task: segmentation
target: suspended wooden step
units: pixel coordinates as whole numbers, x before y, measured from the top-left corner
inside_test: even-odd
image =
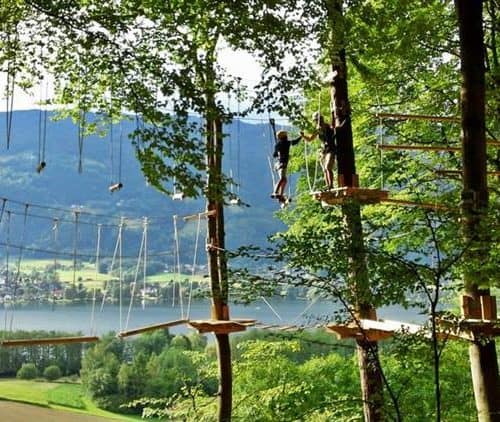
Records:
[[[380,189],[372,189],[356,187],[349,187],[346,186],[332,189],[325,191],[317,191],[312,193],[314,198],[322,202],[323,205],[341,205],[350,202],[358,202],[362,204],[376,204],[388,198],[388,192]]]
[[[178,319],[180,320],[175,320],[162,323],[154,324],[141,327],[129,330],[122,331],[117,334],[117,337],[122,338],[140,334],[143,333],[162,329],[166,329],[172,327],[188,323],[188,320],[182,319]]]
[[[247,327],[255,325],[256,320],[248,319],[222,320],[210,319],[208,320],[192,320],[188,321],[188,325],[198,330],[200,334],[213,332],[215,334],[228,334],[234,332],[238,332],[245,331]]]
[[[0,346],[7,347],[32,346],[43,345],[59,345],[63,344],[86,343],[95,342],[99,341],[99,337],[95,336],[76,336],[72,337],[66,337],[44,338],[22,339],[14,339],[4,340],[0,341]]]
[[[429,331],[424,329],[421,325],[389,320],[379,320],[361,319],[357,322],[351,322],[344,324],[330,324],[326,326],[327,330],[335,333],[338,339],[346,339],[350,338],[359,340],[378,341],[387,339],[391,337],[396,333],[402,333],[414,335],[421,334],[427,338],[431,337]],[[437,334],[438,338],[461,338],[461,336],[446,330],[440,330]]]
[[[183,217],[183,220],[187,222],[188,221],[196,220],[200,218],[207,218],[211,216],[215,216],[216,214],[216,210],[211,210],[209,211],[201,212],[196,214],[188,215]]]

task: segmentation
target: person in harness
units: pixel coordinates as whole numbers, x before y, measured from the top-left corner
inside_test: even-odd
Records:
[[[333,188],[333,168],[335,161],[335,157],[337,153],[336,136],[335,129],[330,125],[326,123],[323,117],[320,113],[316,112],[312,115],[312,119],[316,124],[316,130],[310,135],[306,135],[301,131],[301,135],[305,140],[309,142],[313,140],[317,137],[319,138],[322,144],[320,164],[323,170],[326,187],[327,191]]]
[[[278,199],[281,204],[286,203],[287,200],[284,194],[287,181],[287,170],[290,154],[290,146],[298,144],[302,137],[302,136],[292,140],[288,140],[288,132],[281,130],[276,133],[276,141],[273,156],[276,160],[275,165],[275,170],[278,174],[279,179],[275,186],[271,197]]]

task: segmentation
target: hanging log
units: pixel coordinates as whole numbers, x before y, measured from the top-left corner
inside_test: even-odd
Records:
[[[32,346],[45,345],[58,345],[65,344],[84,343],[95,342],[99,341],[99,337],[95,336],[77,336],[73,337],[63,337],[45,338],[23,339],[14,339],[4,340],[0,341],[0,346],[7,347]]]
[[[121,338],[135,335],[143,333],[157,330],[164,329],[180,325],[188,323],[188,320],[181,319],[179,320],[169,321],[167,322],[149,325],[129,330],[122,331],[117,334],[117,337]]]

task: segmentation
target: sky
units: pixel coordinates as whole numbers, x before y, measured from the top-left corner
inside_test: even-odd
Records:
[[[256,84],[259,81],[262,69],[257,60],[252,55],[247,52],[241,51],[235,51],[229,48],[223,46],[219,51],[220,63],[231,75],[241,78],[242,84],[246,86],[251,90]],[[38,86],[33,89],[32,96],[17,88],[14,95],[13,109],[18,110],[34,109],[39,108],[40,97],[45,99],[52,89],[52,82],[48,78],[43,87]],[[250,121],[259,122],[262,118],[267,121],[268,115],[263,116],[254,114],[249,116]],[[7,109],[7,101],[3,95],[0,99],[0,112],[5,112]],[[0,74],[0,87],[6,86],[6,74]],[[287,123],[287,119],[283,118],[282,116],[272,115],[276,120],[282,120],[283,125]],[[237,105],[235,100],[233,99],[230,107],[236,112]],[[239,106],[244,109],[244,103]]]

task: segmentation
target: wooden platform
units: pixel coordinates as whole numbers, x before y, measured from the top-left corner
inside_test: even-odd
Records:
[[[0,346],[5,347],[35,346],[42,345],[58,345],[67,344],[84,343],[95,342],[99,341],[99,337],[95,336],[77,336],[75,337],[44,338],[22,339],[16,339],[4,340],[0,341]]]
[[[405,332],[411,334],[415,334],[423,329],[420,325],[405,323],[396,321],[382,320],[374,320],[362,319],[357,322],[352,322],[344,324],[329,324],[326,326],[327,330],[335,333],[338,339],[345,339],[350,338],[362,340],[363,339],[370,341],[378,341],[387,339],[393,336],[396,331]]]
[[[326,205],[341,205],[348,202],[358,202],[362,204],[375,204],[380,202],[388,197],[388,192],[378,189],[371,189],[355,187],[341,187],[328,190],[329,191],[316,191],[312,193],[313,197]]]
[[[165,329],[176,326],[188,323],[188,320],[179,319],[181,320],[168,321],[168,322],[161,323],[140,327],[134,329],[122,331],[117,334],[117,337],[121,338],[135,335],[140,334],[146,332],[153,331],[161,329]]]
[[[387,320],[376,320],[362,319],[357,322],[352,322],[344,324],[330,324],[326,326],[327,330],[335,333],[338,339],[346,339],[350,338],[358,340],[378,341],[385,340],[393,336],[397,333],[404,333],[410,335],[422,334],[423,337],[430,338],[431,334],[428,329],[420,325],[397,321]],[[441,330],[437,333],[437,337],[441,339],[453,339],[464,338],[463,336],[443,326]]]
[[[186,323],[193,328],[197,329],[200,334],[213,332],[215,334],[229,334],[229,333],[245,331],[247,327],[254,326],[257,320],[248,319],[220,320],[212,319],[207,320],[191,320]]]

